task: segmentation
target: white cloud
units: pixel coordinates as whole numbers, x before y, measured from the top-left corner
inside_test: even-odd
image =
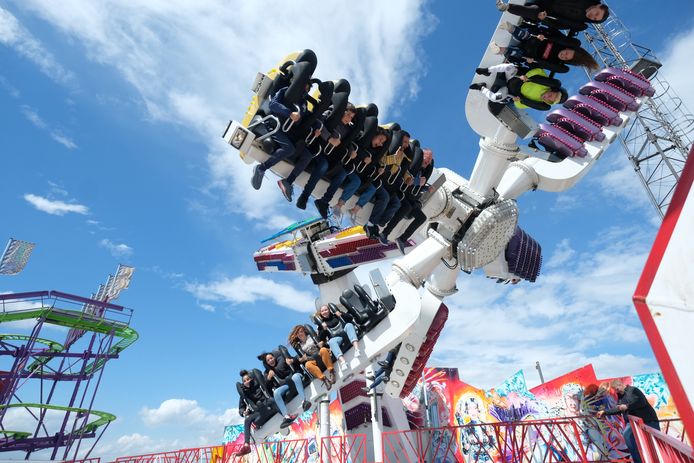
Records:
[[[75,213],[84,215],[88,214],[89,210],[88,207],[80,204],[68,203],[58,200],[53,200],[40,196],[32,194],[25,194],[23,198],[37,209],[49,214],[62,216],[68,213]]]
[[[52,54],[44,48],[44,47],[10,12],[0,7],[0,43],[13,48],[21,55],[35,63],[43,73],[55,81],[65,84],[73,80],[74,78],[73,74],[58,63]]]
[[[99,242],[99,246],[105,248],[110,252],[112,256],[117,258],[124,257],[130,257],[133,253],[133,248],[123,243],[115,243],[108,239],[103,239]]]
[[[638,321],[631,300],[635,285],[645,262],[650,242],[648,233],[635,228],[619,229],[604,230],[585,252],[577,253],[566,240],[560,242],[538,281],[534,284],[522,283],[517,286],[501,286],[479,275],[463,276],[458,281],[459,293],[445,301],[449,309],[449,318],[429,364],[458,367],[463,380],[479,387],[494,387],[521,367],[532,383],[535,361],[540,361],[546,378],[550,378],[587,363],[594,363],[598,376],[609,377],[655,370],[657,366],[650,355],[645,334]]]
[[[241,161],[237,153],[221,141],[219,134],[230,118],[241,119],[251,97],[248,89],[257,71],[268,71],[290,51],[313,47],[319,58],[317,77],[325,79],[348,78],[352,84],[353,100],[357,102],[377,102],[385,119],[395,105],[416,95],[418,78],[425,72],[419,47],[422,37],[434,27],[435,21],[426,9],[424,0],[404,0],[395,8],[386,3],[363,0],[337,3],[328,2],[317,8],[308,0],[275,3],[272,15],[259,14],[258,5],[238,1],[232,6],[221,0],[193,2],[136,1],[132,2],[111,1],[96,3],[68,0],[58,3],[42,0],[29,0],[19,4],[54,25],[82,45],[92,60],[115,68],[138,92],[150,118],[175,123],[192,131],[209,146],[208,163],[212,190],[221,191],[226,207],[259,222],[261,227],[285,226],[293,221],[283,217],[289,208],[271,182],[258,193],[249,187],[250,168]]]
[[[152,409],[145,407],[139,413],[146,425],[154,426],[165,424],[197,423],[204,420],[206,416],[205,411],[199,406],[197,401],[184,399],[168,399],[161,403],[158,408]]]
[[[288,284],[278,283],[270,279],[258,276],[240,276],[233,278],[225,278],[207,283],[190,283],[186,285],[186,290],[202,301],[222,301],[229,302],[235,305],[268,300],[279,306],[300,312],[309,313],[315,310],[315,296],[309,292],[298,290]]]
[[[572,248],[568,239],[563,239],[557,246],[553,254],[549,260],[544,264],[545,268],[552,268],[557,267],[565,263],[571,259],[575,254],[575,250]]]
[[[694,89],[691,83],[691,74],[688,66],[682,64],[690,62],[691,56],[691,51],[694,46],[694,27],[687,30],[666,41],[668,48],[660,55],[663,65],[659,73],[666,79],[678,96],[682,99],[690,111],[694,108]]]
[[[213,427],[217,430],[226,425],[240,423],[241,419],[236,408],[224,410],[221,414],[216,414],[209,411],[200,406],[196,400],[184,399],[167,399],[161,403],[159,407],[155,408],[143,407],[140,411],[140,415],[144,422],[147,426],[175,425],[189,426],[204,423],[206,427]]]
[[[22,105],[20,109],[23,115],[34,125],[38,128],[46,131],[52,139],[69,149],[76,149],[77,145],[74,141],[65,135],[61,130],[49,127],[46,122],[42,119],[34,109],[26,105]]]

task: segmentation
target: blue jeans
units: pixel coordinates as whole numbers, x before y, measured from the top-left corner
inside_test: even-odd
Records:
[[[340,345],[342,341],[342,337],[340,336],[329,338],[328,343],[330,347],[332,354],[337,358],[343,355]],[[356,331],[352,323],[345,323],[344,330],[347,335],[350,342],[354,342],[357,341]]]
[[[624,439],[631,456],[634,463],[642,463],[642,461],[631,426],[632,425],[628,423],[623,433]],[[660,430],[660,426],[658,421],[653,422],[645,422],[644,424],[655,429]]]
[[[346,178],[347,182],[343,189],[343,192],[340,198],[341,201],[346,202],[355,194],[361,184],[361,180],[356,173],[351,173]]]
[[[382,187],[378,187],[375,192],[375,198],[376,198],[369,221],[374,225],[380,224],[381,218],[389,202],[390,197],[387,191]]]
[[[376,192],[376,188],[374,184],[369,184],[365,190],[361,194],[356,204],[360,207],[364,207],[374,196]]]
[[[333,176],[325,193],[321,199],[326,202],[330,202],[338,189],[347,177],[347,173],[343,166],[340,166],[339,170]]]
[[[329,166],[327,160],[324,155],[320,155],[314,158],[314,166],[309,178],[305,186],[302,194],[307,197],[312,193],[316,186],[318,182],[323,176],[327,171]],[[304,169],[308,164],[307,162]]]
[[[283,399],[283,394],[289,390],[290,388],[289,384],[285,384],[280,386],[274,390],[273,395],[276,404],[280,412],[284,416],[288,416],[288,411]],[[298,373],[294,373],[291,378],[292,382],[293,381],[299,396],[303,402],[305,400],[304,389],[301,375]]]
[[[293,155],[295,151],[295,146],[285,133],[281,129],[271,137],[273,141],[277,146],[275,150],[270,154],[270,158],[261,164],[262,169],[265,170],[271,168],[279,162]]]
[[[303,147],[299,156],[295,163],[294,168],[286,179],[289,183],[293,183],[296,179],[306,168],[309,164],[313,158],[313,154],[307,149],[306,149],[303,141],[301,141],[299,146]]]
[[[401,205],[401,201],[399,197],[397,192],[390,193],[390,198],[388,202],[384,212],[378,225],[386,225],[393,217]]]

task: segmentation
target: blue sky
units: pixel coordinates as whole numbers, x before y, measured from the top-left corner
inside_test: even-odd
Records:
[[[463,107],[466,89],[499,16],[491,0],[472,2],[417,1],[340,3],[278,2],[269,10],[251,2],[195,1],[81,1],[0,0],[0,159],[2,163],[0,240],[15,236],[38,244],[24,273],[0,279],[0,292],[55,289],[88,296],[120,262],[137,267],[132,285],[119,301],[135,310],[133,324],[142,338],[107,368],[97,407],[119,415],[97,454],[117,455],[211,443],[221,438],[223,425],[236,420],[234,383],[238,369],[254,365],[255,354],[284,340],[289,325],[305,321],[316,293],[306,277],[257,273],[251,257],[261,238],[309,214],[288,206],[271,180],[258,193],[249,186],[250,169],[220,137],[228,119],[241,118],[251,97],[249,89],[256,72],[267,70],[293,49],[313,48],[319,56],[318,78],[349,78],[356,103],[375,101],[389,120],[396,120],[435,151],[436,162],[468,177],[476,158],[478,140],[466,124]],[[577,187],[563,194],[530,193],[520,199],[521,225],[542,244],[545,256],[544,274],[537,283],[501,288],[480,275],[460,277],[460,292],[449,300],[452,314],[431,363],[460,368],[463,380],[490,388],[523,367],[531,385],[537,383],[533,363],[541,360],[547,378],[593,361],[599,376],[649,372],[657,368],[629,300],[656,230],[655,214],[623,154],[616,145]],[[663,72],[690,107],[694,107],[694,93],[682,64],[694,45],[694,4],[684,0],[667,2],[667,13],[656,2],[616,0],[609,3],[632,32],[635,42],[651,47],[665,63]]]

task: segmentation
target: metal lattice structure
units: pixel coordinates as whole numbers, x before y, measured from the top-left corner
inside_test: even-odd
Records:
[[[694,117],[664,79],[657,75],[661,64],[649,49],[633,43],[629,32],[619,18],[612,12],[608,20],[601,24],[592,25],[584,32],[584,44],[592,45],[592,52],[597,61],[607,67],[627,68],[650,79],[656,91],[656,95],[644,104],[622,133],[620,139],[626,153],[648,194],[650,200],[662,218],[666,211],[675,187],[678,182],[694,138]]]
[[[83,439],[96,439],[90,449],[84,449],[86,458],[116,416],[94,409],[95,398],[101,382],[106,363],[119,357],[120,352],[137,340],[137,332],[129,327],[132,310],[111,303],[55,291],[38,291],[37,292],[0,294],[0,328],[10,331],[0,333],[0,452],[24,453],[26,460],[35,452],[42,451],[51,459],[77,459]],[[49,338],[57,332],[67,330],[66,340],[61,342]]]

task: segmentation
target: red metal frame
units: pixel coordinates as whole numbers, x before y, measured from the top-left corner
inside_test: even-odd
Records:
[[[366,463],[367,459],[367,440],[365,434],[353,434],[349,435],[341,435],[333,436],[321,439],[320,446],[321,461],[328,461],[332,463]]]
[[[433,461],[450,462],[462,462],[462,457],[468,462],[496,462],[507,461],[519,463],[592,462],[631,462],[621,435],[621,424],[588,416],[499,423],[474,423],[455,427],[387,432],[383,434],[383,463],[421,463]],[[678,441],[678,449],[688,447],[671,435],[665,441]],[[600,443],[595,440],[595,434],[591,437],[591,429],[601,433]],[[663,422],[668,429],[675,420],[668,420]],[[615,439],[605,439],[605,430],[611,435]],[[678,437],[683,438],[683,434],[678,432]]]
[[[632,431],[635,437],[643,463],[658,463],[662,462],[673,463],[694,463],[694,449],[683,442],[665,433],[645,425],[641,418],[630,416],[629,419]]]
[[[569,461],[598,463],[617,462],[627,463],[631,461],[627,453],[621,451],[625,446],[621,434],[624,424],[621,420],[598,419],[590,416],[571,417],[500,423],[475,423],[454,427],[387,432],[383,434],[383,463],[463,462],[463,453],[466,462],[556,463]],[[243,444],[232,443],[221,446],[194,448],[117,458],[114,463],[308,463],[310,455],[308,438],[253,444],[250,455],[239,457],[235,455]],[[639,421],[632,421],[632,428],[643,455],[650,455],[643,463],[667,462],[680,463],[694,463],[691,447],[687,445],[684,430],[677,426],[678,419],[661,420],[662,433],[639,425]],[[365,434],[330,436],[318,444],[322,460],[334,463],[367,463],[367,438]],[[588,437],[590,429],[597,430],[609,438],[598,444]],[[76,463],[100,463],[99,458],[73,462]],[[466,452],[461,452],[466,444]]]
[[[694,413],[691,402],[680,380],[674,365],[654,320],[646,303],[646,299],[651,287],[691,187],[694,180],[694,163],[693,159],[694,147],[692,147],[662,224],[656,238],[633,297],[635,307],[665,379],[686,429],[694,429]]]

